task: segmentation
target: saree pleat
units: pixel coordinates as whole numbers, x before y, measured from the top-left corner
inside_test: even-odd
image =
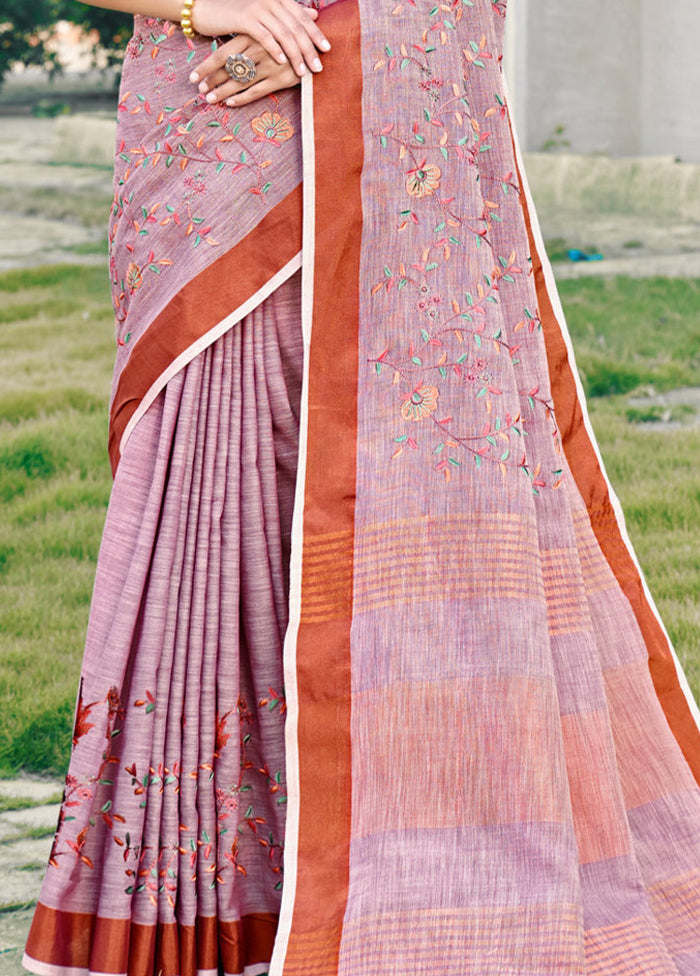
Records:
[[[168,385],[135,432],[121,461],[107,519],[90,622],[75,747],[62,819],[52,853],[53,863],[76,859],[67,889],[50,866],[28,954],[40,969],[44,952],[69,968],[95,972],[194,973],[201,971],[252,972],[269,958],[280,894],[285,795],[281,643],[286,623],[287,587],[281,538],[288,537],[294,482],[300,384],[299,276],[295,277],[182,371]],[[44,942],[49,923],[55,930],[54,946]],[[118,598],[113,598],[113,580],[122,578]],[[99,721],[103,738],[93,735]]]

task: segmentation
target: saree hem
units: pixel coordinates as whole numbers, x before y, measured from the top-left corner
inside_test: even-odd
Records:
[[[175,358],[144,393],[139,405],[129,419],[119,442],[119,451],[121,455],[134,428],[169,381],[197,356],[254,310],[268,297],[302,267],[302,255],[300,251],[255,293],[219,323],[211,328]]]

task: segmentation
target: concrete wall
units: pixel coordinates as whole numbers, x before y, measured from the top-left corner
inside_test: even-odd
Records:
[[[700,0],[570,0],[509,0],[506,49],[506,61],[516,122],[523,146],[530,151],[539,150],[561,124],[574,152],[604,152],[616,155],[669,155],[700,163],[700,57],[697,52],[700,35]]]

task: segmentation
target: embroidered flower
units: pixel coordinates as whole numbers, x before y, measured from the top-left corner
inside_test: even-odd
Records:
[[[133,294],[141,287],[143,280],[141,269],[136,263],[131,262],[127,268],[126,279],[126,283],[130,293]]]
[[[402,396],[403,404],[401,408],[401,414],[404,420],[420,421],[425,417],[436,411],[439,392],[437,388],[430,386],[426,387],[420,384],[413,391]]]
[[[277,146],[291,138],[295,132],[289,120],[274,112],[266,112],[252,120],[250,124],[255,134],[254,141],[267,142]]]
[[[428,164],[424,161],[420,165],[413,169],[408,171],[408,177],[406,183],[406,189],[411,196],[422,197],[433,194],[435,190],[439,187],[442,173],[439,167],[434,164]]]
[[[444,81],[440,78],[430,78],[420,82],[420,88],[434,99],[438,98],[440,92],[444,85]]]
[[[183,184],[184,188],[194,194],[201,194],[206,193],[205,177],[200,170],[193,176],[188,176],[183,179]]]

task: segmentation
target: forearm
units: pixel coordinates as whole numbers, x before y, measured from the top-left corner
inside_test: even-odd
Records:
[[[128,13],[161,18],[173,21],[179,21],[183,5],[182,0],[80,0],[89,5]]]

